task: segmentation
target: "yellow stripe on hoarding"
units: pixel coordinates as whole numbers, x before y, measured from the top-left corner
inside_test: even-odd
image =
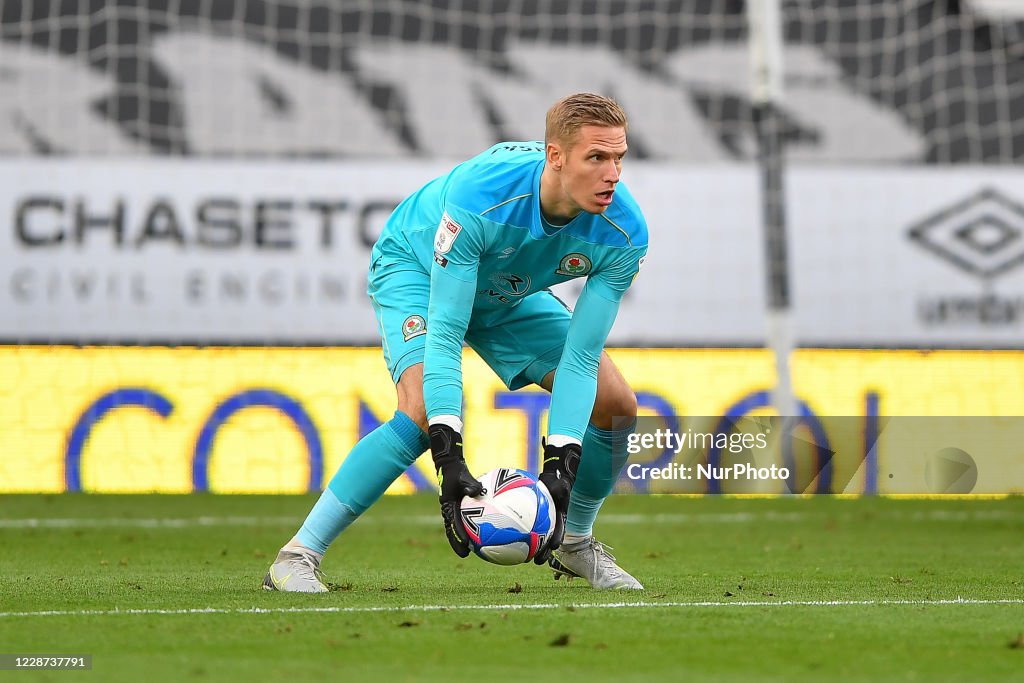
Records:
[[[0,346],[0,492],[61,492],[75,476],[82,491],[189,493],[201,480],[214,492],[297,492],[324,486],[359,436],[393,414],[396,396],[379,349],[321,348],[98,348]],[[864,415],[867,396],[874,395],[883,416],[1024,416],[1024,351],[883,351],[799,350],[793,359],[794,387],[816,415]],[[773,381],[772,355],[764,350],[611,350],[612,357],[643,400],[642,414],[718,416],[752,395],[769,390]],[[509,401],[507,390],[475,353],[465,352],[466,453],[471,469],[479,474],[494,467],[536,465],[546,417],[542,401]],[[1006,452],[1007,468],[979,468],[977,492],[994,494],[1024,490],[1023,452]],[[886,493],[886,472],[916,476],[924,462],[902,453],[879,464],[878,492]],[[421,458],[413,475],[400,478],[389,492],[408,492],[433,481],[429,458]],[[864,491],[863,473],[857,473],[846,493]],[[69,472],[69,448],[78,444],[77,472]],[[320,455],[318,482],[311,482],[313,449]],[[110,399],[100,419],[95,418],[103,397]],[[734,488],[730,493],[761,493]]]

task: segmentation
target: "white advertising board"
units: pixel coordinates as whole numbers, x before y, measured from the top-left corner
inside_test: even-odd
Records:
[[[4,342],[250,344],[376,344],[379,336],[365,287],[370,248],[393,206],[422,183],[448,169],[440,162],[232,162],[139,159],[135,160],[0,160],[0,337]],[[787,211],[792,299],[797,342],[806,346],[1024,347],[1024,171],[1007,168],[800,167],[787,173]],[[673,346],[762,345],[765,332],[765,278],[757,172],[750,166],[631,163],[624,177],[646,213],[652,245],[643,271],[626,297],[611,337],[612,344]]]

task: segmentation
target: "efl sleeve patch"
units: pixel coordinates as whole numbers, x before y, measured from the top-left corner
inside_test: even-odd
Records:
[[[632,277],[631,284],[636,279],[643,267],[646,259],[646,255],[639,259],[637,266],[637,270]]]
[[[451,219],[446,211],[443,215],[435,236],[434,245],[435,257],[438,257],[449,252],[462,229],[460,225]]]

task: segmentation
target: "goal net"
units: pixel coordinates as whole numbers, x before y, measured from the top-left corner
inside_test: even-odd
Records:
[[[752,158],[745,3],[738,0],[565,0],[553,3],[475,0],[448,3],[354,0],[343,2],[236,0],[133,3],[3,1],[0,5],[0,41],[4,116],[0,125],[0,153],[7,155],[163,155],[209,157],[465,157],[501,139],[537,137],[537,122],[552,100],[572,89],[590,89],[615,94],[632,115],[635,157],[700,163]],[[786,143],[792,161],[1015,164],[1024,154],[1024,98],[1022,17],[980,0],[804,0],[783,3],[786,45]]]

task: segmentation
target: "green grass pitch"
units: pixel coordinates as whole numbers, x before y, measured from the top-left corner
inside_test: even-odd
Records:
[[[93,654],[90,672],[0,672],[4,680],[188,681],[363,680],[378,682],[439,680],[790,681],[963,681],[1022,680],[1024,658],[1024,500],[920,500],[809,498],[764,499],[616,496],[609,500],[598,523],[598,537],[613,547],[619,561],[648,587],[642,594],[598,593],[579,582],[553,581],[548,570],[531,565],[504,568],[452,555],[443,536],[433,496],[388,497],[371,510],[329,552],[323,566],[337,590],[319,597],[262,592],[261,579],[277,548],[292,534],[316,498],[305,496],[123,496],[67,495],[0,497],[0,653]]]

